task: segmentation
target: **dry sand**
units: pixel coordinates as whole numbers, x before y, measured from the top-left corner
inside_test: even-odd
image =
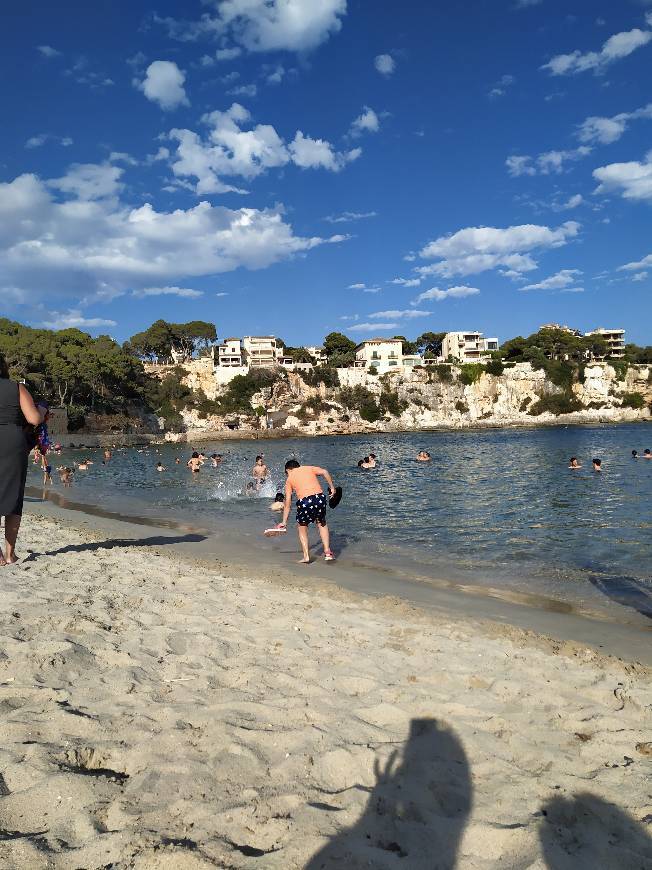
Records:
[[[648,669],[603,658],[595,652],[505,630],[491,632],[479,623],[430,616],[395,600],[370,600],[307,581],[302,589],[260,576],[230,578],[161,547],[102,546],[102,533],[80,532],[49,519],[26,516],[20,545],[35,555],[17,566],[0,569],[3,607],[0,623],[0,868],[137,868],[141,870],[198,870],[202,868],[471,868],[646,869],[652,868],[652,689]]]

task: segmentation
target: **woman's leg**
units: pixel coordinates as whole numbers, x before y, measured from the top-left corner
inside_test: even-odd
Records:
[[[17,559],[15,552],[15,546],[17,537],[21,522],[22,517],[16,513],[5,517],[5,559],[8,564],[16,563]]]

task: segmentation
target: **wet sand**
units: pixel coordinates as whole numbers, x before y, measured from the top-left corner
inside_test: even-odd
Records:
[[[3,736],[0,769],[0,867],[76,869],[197,870],[204,868],[429,868],[433,865],[488,870],[500,868],[640,868],[651,866],[652,691],[649,668],[611,658],[576,643],[565,643],[467,615],[417,607],[395,597],[362,595],[339,588],[316,572],[307,578],[265,565],[230,571],[215,557],[193,560],[182,550],[203,545],[198,532],[129,527],[109,519],[86,517],[91,530],[36,515],[31,507],[20,539],[24,562],[2,571],[3,607],[0,617],[0,712]]]

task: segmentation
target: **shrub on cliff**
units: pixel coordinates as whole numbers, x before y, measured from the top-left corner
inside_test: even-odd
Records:
[[[491,359],[486,365],[486,372],[491,375],[498,376],[502,375],[505,367],[501,360],[497,359]]]
[[[530,415],[537,416],[543,413],[548,412],[557,415],[570,413],[581,410],[581,404],[574,396],[564,393],[560,394],[549,394],[542,397],[536,402],[531,405],[528,412]]]
[[[285,374],[272,369],[262,368],[250,370],[246,375],[238,375],[230,381],[224,393],[217,400],[220,413],[252,413],[251,398],[263,388],[268,388],[284,378]]]
[[[348,409],[358,411],[362,419],[368,422],[376,422],[382,415],[374,394],[364,386],[358,385],[352,388],[343,388],[340,393],[339,399],[342,405]]]
[[[459,381],[466,385],[470,385],[478,381],[485,370],[485,366],[478,363],[470,363],[468,364],[463,364],[460,369],[459,376]]]
[[[645,403],[644,396],[638,392],[633,392],[631,393],[624,393],[622,397],[622,407],[625,407],[635,409],[640,409],[644,407]]]
[[[319,366],[301,373],[301,377],[305,384],[312,387],[317,387],[322,383],[328,388],[334,388],[339,386],[339,376],[336,368],[329,366]]]
[[[445,383],[449,383],[453,381],[452,366],[445,364],[439,364],[426,367],[426,372],[427,370],[429,380],[437,379],[438,380]]]

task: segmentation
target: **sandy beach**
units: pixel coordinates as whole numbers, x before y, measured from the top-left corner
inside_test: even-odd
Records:
[[[204,868],[547,868],[648,868],[652,866],[652,690],[649,669],[583,647],[475,620],[428,613],[394,598],[371,599],[306,576],[305,581],[266,576],[264,569],[231,577],[220,564],[197,563],[152,538],[149,546],[112,542],[102,530],[89,531],[33,514],[26,516],[20,543],[25,561],[1,572],[3,599],[0,633],[0,716],[2,739],[0,790],[0,864],[3,868],[185,870]]]

